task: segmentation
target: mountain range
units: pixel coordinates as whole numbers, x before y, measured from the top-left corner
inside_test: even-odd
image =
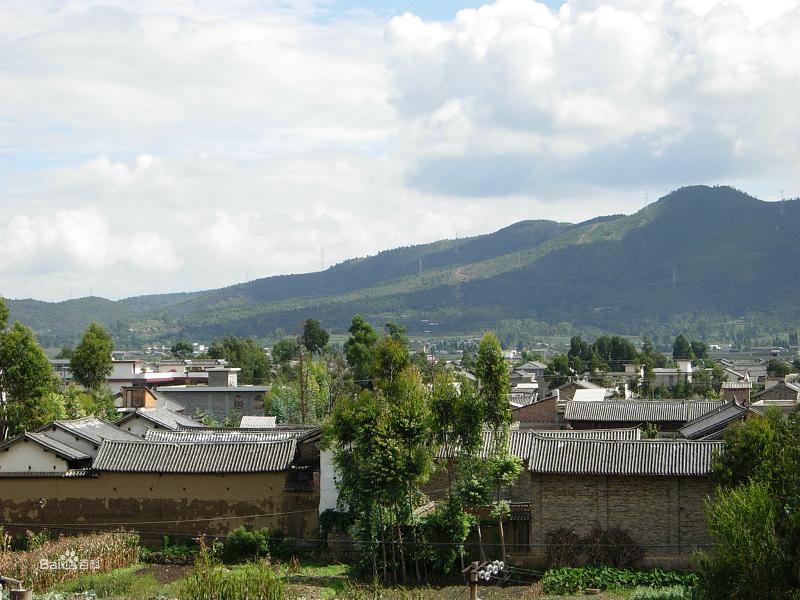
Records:
[[[32,327],[45,346],[74,343],[92,319],[110,328],[119,344],[187,339],[208,341],[228,334],[270,338],[281,331],[296,332],[305,318],[316,318],[335,332],[345,332],[354,313],[360,313],[378,325],[390,319],[402,323],[411,333],[433,332],[443,334],[478,332],[508,320],[526,319],[624,332],[693,315],[714,315],[720,319],[767,318],[788,323],[798,315],[800,284],[797,276],[800,199],[766,203],[731,187],[692,186],[679,189],[631,215],[611,215],[576,224],[539,220],[522,221],[490,234],[394,249],[365,258],[351,259],[320,272],[270,277],[209,291],[141,296],[115,301],[92,297],[53,303],[30,300],[9,300],[10,316]]]

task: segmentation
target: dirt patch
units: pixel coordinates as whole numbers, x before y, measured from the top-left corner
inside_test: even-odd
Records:
[[[137,572],[141,575],[152,575],[160,584],[168,584],[183,578],[193,567],[188,565],[169,565],[149,564]]]

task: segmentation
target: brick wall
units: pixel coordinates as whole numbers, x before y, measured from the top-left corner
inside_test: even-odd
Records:
[[[645,546],[646,553],[643,566],[657,566],[667,568],[693,568],[692,555],[696,549],[710,545],[704,517],[704,499],[713,492],[713,486],[708,478],[608,477],[600,476],[550,476],[527,473],[530,478],[531,508],[531,551],[525,559],[532,564],[543,565],[546,561],[544,542],[546,532],[563,527],[574,529],[579,535],[586,535],[596,524],[605,529],[619,528],[627,531],[637,543]]]
[[[561,420],[557,412],[556,403],[556,396],[512,410],[512,418],[514,422],[518,422],[525,426],[553,429],[561,427]]]

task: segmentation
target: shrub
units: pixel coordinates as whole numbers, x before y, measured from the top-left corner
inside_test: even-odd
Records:
[[[660,588],[674,586],[694,587],[698,581],[697,575],[657,569],[645,570],[620,569],[609,567],[596,567],[548,569],[542,580],[545,593],[554,594],[571,594],[587,588],[614,589],[638,587]]]
[[[164,536],[164,540],[162,546],[155,548],[142,548],[140,555],[140,559],[142,563],[169,565],[190,565],[194,563],[198,552],[198,547],[196,543],[192,541],[186,541],[179,543],[172,543],[169,536]]]
[[[243,599],[280,600],[291,598],[284,581],[268,562],[262,561],[250,563],[230,569],[216,562],[206,547],[202,544],[194,570],[182,582],[179,589],[179,597],[183,600],[195,600],[199,598],[206,600],[239,600]]]
[[[705,597],[713,599],[777,597],[788,588],[787,575],[791,572],[777,535],[776,507],[767,484],[752,481],[718,494],[707,502],[706,509],[710,532],[715,542],[713,553],[701,557],[702,579]]]
[[[228,534],[223,545],[223,560],[227,563],[243,562],[252,559],[260,557],[266,557],[269,553],[269,549],[268,540],[269,532],[266,528],[249,531],[243,527],[239,527]]]
[[[552,530],[545,535],[545,541],[549,563],[551,567],[556,567],[574,566],[582,554],[581,545],[581,538],[573,530],[566,528],[561,528]]]
[[[643,547],[636,543],[626,531],[616,528],[604,530],[595,526],[585,539],[584,543],[590,564],[597,566],[630,567],[641,561],[645,553]]]

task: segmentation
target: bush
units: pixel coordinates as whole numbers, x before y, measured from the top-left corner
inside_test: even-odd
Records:
[[[162,546],[155,548],[144,548],[141,550],[140,557],[141,562],[151,564],[174,565],[189,565],[194,564],[198,551],[198,547],[196,543],[192,541],[186,541],[179,543],[173,543],[168,536],[164,536],[164,540]]]
[[[211,554],[205,547],[201,547],[195,567],[191,574],[186,577],[179,589],[180,600],[239,600],[243,599],[274,600],[283,600],[291,598],[284,581],[267,561],[261,561],[250,563],[230,569],[216,562]]]
[[[778,597],[791,586],[786,580],[793,566],[788,564],[777,535],[776,507],[768,485],[758,482],[750,482],[721,492],[707,502],[706,509],[710,533],[715,542],[713,553],[701,557],[702,581],[704,596],[711,599],[750,598],[763,598]]]
[[[249,531],[243,527],[239,527],[228,534],[223,545],[223,560],[227,563],[243,562],[255,558],[268,556],[269,552],[268,538],[269,532],[266,528]]]
[[[655,588],[637,587],[629,597],[629,600],[692,600],[692,590],[683,586],[673,586],[664,588]]]
[[[620,569],[609,567],[566,568],[548,570],[542,580],[545,594],[572,594],[588,588],[610,589],[631,588],[638,586],[653,588],[660,588],[674,586],[694,587],[698,581],[697,575],[657,569],[645,570]]]
[[[645,553],[643,548],[633,540],[626,531],[616,528],[604,530],[599,527],[594,527],[584,541],[589,563],[595,566],[608,566],[622,568],[631,567],[642,560]]]
[[[561,528],[552,530],[545,535],[545,542],[550,566],[555,568],[575,565],[582,554],[582,549],[581,538],[573,530],[566,528]]]

